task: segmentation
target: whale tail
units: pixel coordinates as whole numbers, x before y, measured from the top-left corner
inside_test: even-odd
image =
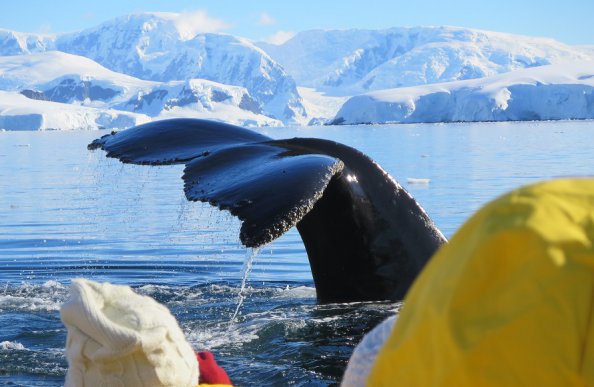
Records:
[[[294,226],[298,229],[307,251],[319,301],[324,302],[376,300],[400,300],[420,270],[445,239],[422,208],[396,181],[371,159],[353,148],[327,140],[300,138],[276,140],[246,129],[218,122],[193,119],[171,119],[144,124],[121,132],[113,132],[93,141],[87,148],[105,150],[108,157],[114,157],[125,163],[152,165],[186,164],[183,176],[185,193],[188,200],[206,202],[230,212],[242,221],[240,239],[247,247],[257,247],[272,241]]]

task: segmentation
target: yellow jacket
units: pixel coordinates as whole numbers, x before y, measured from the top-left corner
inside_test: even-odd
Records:
[[[567,386],[594,385],[594,179],[564,179],[533,185],[519,189],[492,202],[475,214],[433,258],[409,291],[394,330],[380,353],[368,380],[369,386]]]

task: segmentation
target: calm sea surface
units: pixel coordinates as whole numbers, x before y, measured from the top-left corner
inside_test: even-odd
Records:
[[[66,332],[59,319],[59,305],[65,300],[70,279],[78,277],[127,284],[167,305],[178,319],[195,349],[211,349],[237,385],[328,385],[338,382],[353,347],[365,332],[392,312],[398,304],[368,303],[316,305],[313,283],[303,245],[295,229],[258,252],[244,249],[238,239],[239,222],[227,214],[200,203],[187,203],[183,194],[182,167],[145,167],[125,165],[85,148],[91,140],[106,133],[98,132],[0,132],[0,384],[31,386],[62,385],[67,366],[63,352]],[[328,138],[356,147],[375,159],[413,194],[448,237],[480,206],[504,192],[524,184],[554,177],[594,175],[594,121],[572,122],[393,125],[258,129],[273,138],[301,136]],[[408,184],[407,178],[431,179],[427,185]]]

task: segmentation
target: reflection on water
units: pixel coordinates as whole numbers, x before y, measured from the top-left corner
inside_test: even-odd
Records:
[[[142,293],[152,295],[172,309],[196,349],[212,349],[238,385],[268,384],[325,385],[338,381],[353,346],[365,332],[398,306],[393,304],[371,303],[316,305],[312,279],[302,243],[295,229],[260,251],[251,267],[246,262],[247,253],[238,240],[239,222],[228,214],[202,204],[185,201],[181,177],[183,166],[143,167],[123,164],[87,150],[85,145],[103,132],[0,132],[0,327],[0,381],[10,381],[18,385],[61,385],[67,367],[62,352],[66,335],[58,316],[59,305],[65,299],[70,278],[81,277],[133,285]],[[275,138],[300,136],[329,138],[356,147],[376,160],[415,196],[448,237],[483,203],[506,191],[526,183],[550,177],[594,175],[594,122],[546,122],[524,123],[450,124],[261,129],[263,133]],[[409,184],[407,179],[429,179],[428,184]]]

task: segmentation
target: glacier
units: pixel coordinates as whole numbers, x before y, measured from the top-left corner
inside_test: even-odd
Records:
[[[578,119],[594,119],[594,61],[571,61],[519,70],[478,79],[382,90],[368,93],[350,98],[340,109],[333,121],[336,124],[386,123],[400,123],[486,121],[545,120]]]
[[[0,129],[13,131],[62,130],[123,129],[150,121],[149,117],[145,115],[108,109],[101,109],[40,100],[32,100],[21,94],[13,92],[0,91]]]

